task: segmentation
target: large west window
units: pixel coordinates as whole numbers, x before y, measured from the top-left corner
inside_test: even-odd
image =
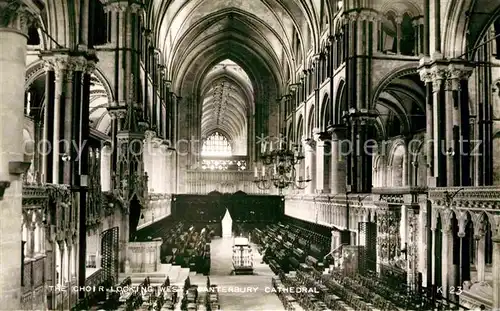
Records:
[[[210,157],[215,156],[219,156],[228,157],[232,156],[232,148],[229,142],[226,137],[217,132],[212,133],[203,143],[201,155]]]

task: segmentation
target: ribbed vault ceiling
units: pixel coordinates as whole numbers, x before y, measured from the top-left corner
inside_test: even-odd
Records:
[[[91,79],[90,96],[90,113],[89,115],[90,127],[95,129],[108,135],[111,127],[111,118],[107,110],[109,100],[108,99],[104,85],[102,83],[96,76],[92,75]]]
[[[257,0],[253,1],[241,0],[178,0],[170,1],[154,0],[153,9],[155,20],[153,25],[159,44],[159,48],[164,52],[165,60],[172,74],[178,71],[184,61],[183,55],[192,48],[201,44],[208,38],[230,28],[238,29],[249,39],[257,41],[262,47],[266,47],[268,56],[278,62],[292,62],[292,39],[294,28],[303,43],[315,43],[318,36],[318,22],[316,18],[320,10],[320,1],[289,0],[285,1],[277,0]],[[230,20],[225,18],[231,16]]]
[[[253,93],[252,86],[248,77],[244,71],[238,65],[231,61],[227,60],[215,66],[208,74],[203,82],[202,91],[203,104],[202,113],[201,131],[203,136],[207,136],[218,129],[222,129],[229,137],[232,140],[247,136],[247,117],[249,112],[253,110]]]
[[[194,104],[193,111],[198,111],[199,115],[193,117],[200,126],[199,136],[206,137],[217,130],[235,143],[247,146],[248,131],[260,126],[257,132],[266,132],[275,113],[271,105],[280,96],[288,93],[285,71],[294,72],[300,69],[300,64],[296,64],[294,52],[294,35],[300,39],[299,49],[302,55],[308,55],[303,46],[312,47],[312,53],[318,53],[319,31],[320,0],[231,0],[173,0],[169,1],[153,0],[150,15],[150,24],[167,70],[167,74],[172,82],[172,91]],[[249,125],[249,116],[254,117]],[[183,114],[182,106],[178,113]]]

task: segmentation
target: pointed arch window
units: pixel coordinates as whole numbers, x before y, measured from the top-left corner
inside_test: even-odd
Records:
[[[204,156],[232,156],[232,148],[229,142],[226,137],[217,132],[215,132],[208,137],[203,143],[201,155]]]

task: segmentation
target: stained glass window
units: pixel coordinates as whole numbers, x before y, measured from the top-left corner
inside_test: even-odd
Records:
[[[226,137],[225,137],[217,132],[215,132],[206,139],[203,144],[202,149],[201,156],[232,156],[232,148]]]

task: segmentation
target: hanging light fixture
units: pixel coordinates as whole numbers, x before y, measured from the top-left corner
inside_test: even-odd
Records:
[[[254,182],[260,190],[267,190],[274,186],[278,190],[281,196],[282,190],[286,188],[305,189],[307,185],[311,180],[307,175],[305,179],[302,175],[297,176],[297,172],[296,167],[304,158],[303,152],[300,144],[292,144],[286,141],[284,134],[280,134],[277,144],[277,148],[274,148],[272,141],[268,142],[264,140],[261,144],[261,152],[260,161],[254,166]],[[281,127],[281,113],[278,114],[279,122],[279,130]]]
[[[296,167],[304,158],[303,154],[299,145],[292,146],[291,148],[287,148],[287,145],[285,141],[280,141],[278,149],[272,149],[272,143],[267,151],[264,143],[262,153],[260,159],[260,163],[254,167],[254,181],[259,189],[264,190],[268,190],[273,186],[279,189],[280,193],[286,188],[304,189],[311,180],[309,177],[304,178],[300,174],[298,177]]]

